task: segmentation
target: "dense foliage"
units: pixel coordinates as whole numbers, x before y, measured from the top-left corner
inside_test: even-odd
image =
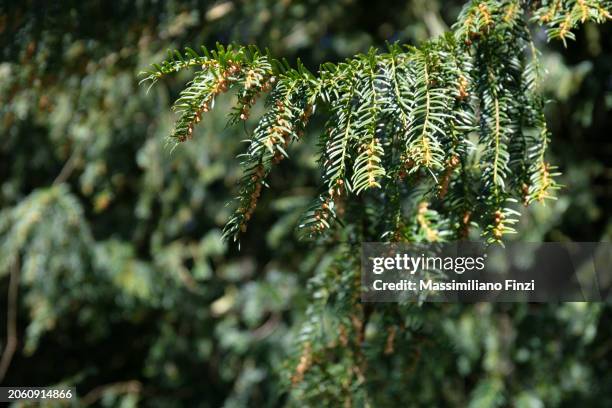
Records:
[[[364,239],[453,239],[462,233],[466,204],[476,209],[468,221],[496,240],[496,213],[523,212],[517,232],[524,239],[606,240],[610,233],[609,125],[611,48],[609,26],[587,23],[609,18],[609,3],[588,0],[535,2],[531,9],[509,14],[511,2],[486,1],[463,4],[415,1],[399,6],[394,2],[259,1],[249,2],[98,2],[16,3],[0,5],[0,127],[3,139],[0,149],[0,272],[8,303],[18,284],[17,311],[4,310],[10,338],[12,316],[17,319],[15,350],[2,385],[76,384],[82,405],[221,406],[335,405],[410,406],[605,406],[610,404],[610,306],[596,304],[364,306],[358,302],[358,271],[352,243]],[[150,88],[138,86],[138,71],[161,59],[168,48],[234,40],[263,48],[221,47],[174,56],[154,70],[152,79],[188,65],[196,67]],[[530,203],[547,194],[542,169],[550,170],[541,154],[547,144],[563,173],[559,200],[527,210],[506,203],[511,196]],[[305,225],[300,235],[327,232],[317,245],[297,241],[294,226]],[[229,220],[225,235],[233,237],[249,223],[249,230],[240,235],[241,249],[222,243],[222,225]],[[170,149],[164,139],[167,134],[194,140]],[[557,101],[549,106],[549,134],[542,117],[545,96]],[[235,214],[224,206],[239,183]],[[261,121],[225,128],[225,111],[234,125],[253,116]],[[271,55],[302,59],[303,66],[276,61]],[[268,106],[251,101],[261,90],[268,91]],[[178,125],[166,107],[177,97]],[[243,126],[249,142],[246,155],[233,159],[242,152]],[[491,168],[489,154],[497,156],[502,165]],[[383,50],[352,56],[373,46]],[[453,35],[441,35],[454,21]],[[321,192],[310,211],[308,203]]]

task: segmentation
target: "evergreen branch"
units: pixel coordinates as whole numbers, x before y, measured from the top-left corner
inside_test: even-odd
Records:
[[[363,82],[364,88],[357,91],[363,101],[355,113],[359,119],[355,133],[356,138],[361,142],[360,153],[355,160],[353,167],[352,188],[356,195],[367,188],[381,187],[379,179],[385,176],[386,172],[382,165],[384,150],[377,134],[378,130],[378,118],[381,112],[379,90],[387,86],[385,77],[375,71],[378,71],[376,55],[372,49],[369,55],[364,58],[364,64],[368,70]]]
[[[554,0],[551,4],[543,5],[536,10],[533,15],[532,20],[546,25],[548,40],[559,39],[567,46],[567,40],[575,40],[575,35],[572,31],[580,25],[588,22],[603,23],[612,18],[612,3],[608,0]]]
[[[439,138],[446,134],[446,122],[449,117],[448,113],[450,97],[444,88],[436,87],[430,71],[432,67],[430,50],[416,50],[412,60],[414,62],[416,75],[415,82],[415,107],[411,112],[406,150],[407,156],[414,164],[410,172],[416,171],[421,167],[431,170],[441,170],[444,153]]]
[[[232,237],[236,240],[239,232],[244,232],[255,208],[265,181],[273,165],[288,157],[286,150],[291,143],[301,137],[312,112],[312,108],[307,102],[308,97],[307,90],[304,85],[304,77],[292,75],[283,75],[269,98],[270,111],[262,117],[254,131],[247,153],[243,155],[242,165],[244,172],[240,185],[240,192],[237,200],[239,204],[238,208],[228,222],[224,230],[224,237]]]
[[[230,115],[230,125],[247,119],[258,97],[268,93],[266,110],[253,131],[241,163],[244,172],[237,197],[238,208],[227,224],[223,236],[236,238],[245,229],[273,165],[288,157],[288,144],[299,140],[311,115],[316,111],[330,112],[325,129],[318,141],[325,190],[305,213],[298,226],[308,237],[329,230],[334,221],[343,217],[368,218],[367,234],[413,240],[430,239],[435,235],[424,226],[435,219],[437,236],[464,237],[471,226],[480,226],[488,239],[495,241],[512,232],[517,213],[510,207],[520,198],[525,204],[550,198],[558,186],[554,181],[555,169],[544,160],[549,137],[544,118],[544,104],[538,84],[541,74],[526,19],[546,26],[549,38],[572,39],[572,30],[587,21],[602,22],[610,20],[609,0],[556,0],[532,7],[524,0],[471,0],[465,5],[451,33],[423,44],[420,48],[389,45],[385,54],[372,50],[366,55],[358,55],[338,64],[325,63],[314,76],[299,61],[295,69],[254,47],[218,46],[212,52],[203,47],[201,56],[189,48],[184,53],[172,52],[167,59],[145,74],[144,81],[156,82],[165,75],[185,69],[200,67],[172,107],[180,114],[171,137],[180,142],[189,139],[203,114],[213,108],[216,97],[235,87],[238,100]],[[420,210],[405,221],[402,210],[407,203]],[[348,198],[359,195],[362,210]],[[379,213],[370,210],[374,202],[385,209]],[[472,132],[480,134],[477,144],[469,140]],[[532,59],[526,61],[526,49],[532,49]],[[363,194],[376,187],[376,194]]]

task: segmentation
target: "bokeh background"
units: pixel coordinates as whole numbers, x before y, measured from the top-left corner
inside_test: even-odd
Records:
[[[281,406],[294,403],[287,382],[295,360],[295,341],[309,298],[307,283],[313,272],[330,264],[328,248],[296,240],[294,223],[317,190],[319,175],[313,151],[322,123],[312,123],[306,142],[290,151],[295,160],[283,162],[271,180],[239,249],[220,240],[220,231],[231,211],[224,204],[233,196],[240,173],[236,157],[243,147],[244,130],[226,128],[223,105],[205,117],[193,140],[174,149],[165,142],[175,118],[168,107],[189,77],[185,73],[159,84],[148,93],[139,83],[139,72],[164,58],[168,49],[233,42],[258,45],[293,63],[298,57],[314,72],[322,61],[336,62],[388,41],[415,44],[444,32],[454,21],[463,2],[435,0],[389,1],[256,0],[186,1],[169,0],[61,1],[1,0],[0,7],[0,345],[4,351],[12,338],[17,340],[10,363],[0,363],[1,385],[44,386],[57,384],[76,385],[81,405],[116,406]],[[389,402],[409,397],[412,406],[576,406],[612,406],[612,318],[610,305],[577,303],[553,305],[424,305],[419,338],[436,339],[427,355],[414,357],[413,380],[398,384],[387,378],[375,378],[374,386],[389,387]],[[612,238],[612,27],[586,24],[565,50],[562,43],[547,44],[543,33],[536,34],[548,74],[545,86],[552,134],[551,160],[560,167],[564,187],[557,201],[526,210],[517,239],[532,241],[600,241]],[[10,300],[10,282],[19,289]],[[16,334],[6,329],[16,322]],[[218,102],[229,105],[231,96]]]

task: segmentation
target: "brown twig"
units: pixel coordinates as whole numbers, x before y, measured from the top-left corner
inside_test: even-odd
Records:
[[[101,398],[107,393],[124,394],[139,394],[142,390],[142,384],[136,380],[113,383],[96,387],[84,396],[81,400],[82,405],[85,406],[91,405]]]
[[[261,340],[267,337],[272,334],[277,327],[281,320],[279,313],[275,313],[270,316],[268,320],[260,326],[251,332],[251,334],[255,340]]]
[[[9,368],[14,354],[17,348],[18,341],[17,332],[18,293],[20,276],[20,266],[19,259],[17,258],[11,270],[8,293],[7,310],[7,341],[0,360],[0,383],[2,383]]]
[[[54,186],[62,183],[66,181],[70,176],[74,169],[76,165],[77,159],[80,153],[80,148],[75,148],[69,157],[64,164],[60,172],[52,183]]]

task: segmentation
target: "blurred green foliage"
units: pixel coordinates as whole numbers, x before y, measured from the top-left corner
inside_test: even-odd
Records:
[[[76,384],[81,403],[108,406],[246,406],[313,405],[350,395],[356,407],[366,389],[375,406],[612,406],[611,306],[594,304],[534,305],[433,305],[406,308],[390,322],[377,313],[367,324],[365,343],[387,342],[394,329],[393,353],[369,362],[367,383],[351,382],[352,349],[340,347],[338,310],[311,301],[335,295],[334,287],[349,285],[332,272],[346,263],[343,247],[313,246],[296,241],[293,226],[316,189],[318,177],[313,144],[299,147],[272,177],[239,250],[220,241],[220,230],[230,213],[225,206],[240,175],[237,158],[244,135],[224,128],[223,108],[208,116],[193,141],[172,150],[164,143],[174,120],[168,108],[187,76],[154,88],[149,95],[138,84],[138,72],[163,58],[167,49],[233,41],[256,44],[292,61],[299,57],[313,71],[321,61],[336,61],[390,40],[416,44],[445,30],[457,17],[462,1],[275,1],[123,1],[0,2],[0,318],[4,348],[7,293],[13,269],[19,268],[18,347],[2,385]],[[553,160],[565,174],[560,181],[566,186],[557,202],[533,209],[520,221],[521,240],[609,240],[612,233],[612,145],[609,134],[612,99],[612,37],[610,25],[586,25],[568,45],[542,43],[546,67]],[[298,340],[315,328],[330,348],[328,371],[311,372],[302,384],[292,382],[305,351]]]

